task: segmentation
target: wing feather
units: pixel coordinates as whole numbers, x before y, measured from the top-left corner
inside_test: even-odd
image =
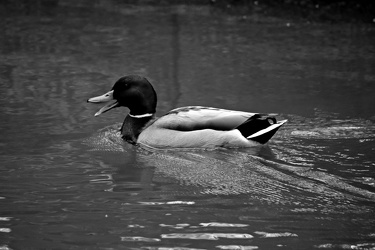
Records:
[[[177,130],[182,131],[188,131],[205,129],[224,130],[231,130],[235,128],[244,122],[249,118],[258,113],[253,113],[247,112],[230,110],[206,107],[196,106],[190,106],[172,110],[167,114],[158,119],[153,125],[162,128]]]

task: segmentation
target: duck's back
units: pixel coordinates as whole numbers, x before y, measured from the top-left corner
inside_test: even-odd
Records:
[[[190,106],[172,110],[167,114],[158,119],[154,124],[158,126],[164,128],[182,131],[189,131],[205,129],[211,129],[224,131],[234,129],[255,114],[247,112],[237,111],[222,109],[207,107],[194,106]]]

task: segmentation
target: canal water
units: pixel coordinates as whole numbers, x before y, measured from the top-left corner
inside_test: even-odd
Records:
[[[375,25],[344,23],[322,23],[265,16],[256,12],[245,15],[228,14],[211,6],[179,5],[129,5],[116,1],[60,1],[3,1],[0,6],[0,249],[317,249],[375,249]],[[108,91],[119,77],[128,74],[140,74],[149,78],[158,93],[158,115],[174,108],[189,105],[209,106],[254,112],[275,113],[288,121],[267,145],[245,149],[188,150],[149,150],[125,143],[120,138],[118,129],[128,110],[122,107],[94,118],[100,106],[86,103],[87,98]]]

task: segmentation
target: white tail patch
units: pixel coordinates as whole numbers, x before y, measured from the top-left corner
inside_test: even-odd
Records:
[[[281,121],[280,121],[275,124],[270,125],[270,126],[255,133],[247,137],[247,139],[251,139],[262,135],[267,133],[273,130],[277,129],[281,126],[286,122],[287,122],[287,120],[283,120]]]

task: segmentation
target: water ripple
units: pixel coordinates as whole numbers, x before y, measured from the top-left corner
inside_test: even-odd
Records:
[[[203,227],[246,227],[250,225],[246,224],[242,224],[228,223],[226,223],[214,222],[211,222],[207,223],[200,223],[199,225]]]
[[[125,236],[126,237],[121,237],[121,241],[134,241],[151,242],[157,242],[161,241],[160,239],[156,238],[149,238],[138,236],[134,236],[130,237],[129,235],[129,237]]]
[[[364,250],[374,250],[375,248],[375,243],[367,243],[349,244],[334,244],[329,243],[325,244],[317,245],[314,247],[321,249],[347,249]]]
[[[272,233],[256,231],[256,232],[253,233],[260,235],[263,238],[271,238],[288,237],[298,237],[298,235],[293,233],[286,232],[280,233]]]
[[[253,238],[253,236],[249,234],[233,233],[173,233],[171,234],[163,234],[162,233],[161,238],[174,239],[183,239],[204,240],[219,240],[220,238],[235,239],[249,239]]]
[[[257,246],[251,246],[235,245],[220,245],[216,246],[216,248],[228,250],[252,250],[260,248]]]

